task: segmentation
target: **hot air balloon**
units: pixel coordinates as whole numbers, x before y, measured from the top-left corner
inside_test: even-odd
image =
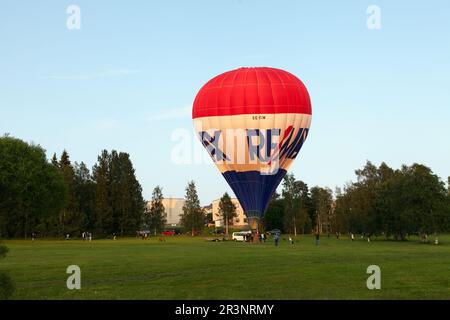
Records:
[[[264,67],[241,68],[220,74],[209,81],[199,90],[193,105],[192,116],[196,133],[205,148],[237,197],[252,229],[258,232],[258,225],[266,210],[271,197],[299,152],[309,132],[312,112],[309,94],[303,82],[292,74],[280,69]]]

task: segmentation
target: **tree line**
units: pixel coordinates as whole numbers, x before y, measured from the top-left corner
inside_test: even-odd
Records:
[[[392,169],[384,162],[378,167],[368,161],[363,168],[355,171],[356,181],[348,183],[343,189],[337,188],[334,193],[329,188],[315,187],[309,189],[304,182],[296,180],[293,174],[287,174],[283,180],[281,197],[278,193],[272,198],[264,219],[265,229],[272,229],[276,228],[292,234],[317,232],[322,233],[357,233],[369,235],[382,235],[387,239],[404,240],[409,234],[417,234],[426,238],[428,234],[450,231],[450,187],[446,188],[444,182],[429,168],[420,164],[404,165],[399,169]]]
[[[161,187],[155,186],[148,207],[142,196],[142,188],[136,177],[129,153],[103,150],[91,170],[83,163],[72,162],[68,153],[65,149],[59,157],[55,153],[49,162],[44,151],[39,145],[29,144],[13,137],[3,136],[0,140],[0,238],[29,237],[33,234],[44,237],[80,236],[84,232],[94,233],[96,237],[135,235],[137,230],[148,230],[155,234],[164,230],[166,223],[166,215]],[[283,180],[281,194],[274,193],[261,225],[267,230],[278,229],[289,234],[310,233],[362,233],[372,235],[382,235],[386,238],[405,239],[408,234],[420,234],[424,236],[433,233],[450,231],[450,188],[446,189],[444,182],[427,167],[419,164],[393,169],[383,162],[378,168],[369,161],[363,168],[356,170],[356,181],[348,183],[345,187],[334,192],[330,189],[317,186],[310,188],[302,181],[296,180],[293,174],[287,174]],[[186,187],[185,202],[180,220],[185,231],[193,235],[200,233],[207,223],[212,222],[201,205],[194,181],[190,181]],[[229,195],[224,193],[218,208],[224,219],[225,225],[232,224],[236,211]]]
[[[378,167],[368,161],[363,168],[356,171],[357,181],[347,185],[344,190],[337,192],[335,212],[336,219],[336,229],[367,234],[383,235],[386,239],[405,240],[408,234],[417,234],[425,238],[429,234],[436,234],[442,232],[448,232],[450,228],[450,190],[446,188],[444,182],[429,168],[420,164],[404,165],[399,169],[392,169],[384,162]]]
[[[26,238],[35,235],[42,237],[78,237],[85,232],[93,233],[97,237],[107,237],[133,235],[138,231],[151,232],[155,234],[162,232],[166,224],[166,213],[163,204],[163,195],[161,186],[155,187],[148,205],[143,199],[141,186],[137,179],[129,154],[122,152],[102,150],[91,171],[84,162],[72,162],[68,153],[65,149],[59,157],[55,153],[50,161],[47,160],[45,150],[41,146],[28,143],[6,135],[0,138],[0,238]],[[181,220],[184,229],[194,235],[199,233],[205,225],[206,221],[205,211],[200,202],[194,181],[190,181],[186,189],[186,199]]]
[[[121,152],[103,150],[98,157],[97,162],[90,171],[85,163],[72,162],[67,151],[63,151],[59,158],[55,153],[50,162],[47,160],[44,149],[38,145],[28,144],[16,138],[5,136],[0,138],[0,237],[10,238],[15,237],[30,237],[33,233],[42,236],[61,237],[66,235],[79,236],[83,232],[90,232],[102,237],[114,234],[123,235],[134,234],[141,225],[146,208],[142,193],[142,188],[137,179],[129,154]]]
[[[162,201],[164,200],[161,187],[155,186],[148,207],[142,196],[142,188],[136,177],[129,154],[121,152],[103,150],[91,171],[84,162],[72,162],[68,153],[65,149],[59,157],[55,153],[50,161],[47,160],[45,150],[41,146],[27,143],[14,137],[4,136],[0,138],[0,238],[26,238],[35,235],[42,237],[78,237],[84,232],[94,233],[98,237],[111,237],[115,235],[136,235],[136,231],[151,231],[155,234],[163,232],[166,222],[166,213]],[[201,205],[194,181],[190,181],[186,189],[186,199],[181,220],[183,227],[194,235],[203,229],[206,220],[205,211]]]

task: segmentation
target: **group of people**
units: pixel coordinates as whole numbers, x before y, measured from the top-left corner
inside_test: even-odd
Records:
[[[267,239],[267,235],[264,233],[258,233],[258,236],[257,236],[260,243],[264,242],[265,243]],[[247,242],[253,242],[254,240],[254,235],[250,234],[244,236],[244,241]],[[274,233],[274,240],[275,246],[278,246],[279,242],[279,237],[280,237],[279,233]],[[289,243],[292,245],[294,245],[294,240],[292,236],[289,236]],[[284,240],[286,240],[285,237]]]
[[[85,241],[92,241],[92,233],[88,232],[83,232],[82,235],[82,239]]]
[[[147,232],[138,231],[137,234],[137,236],[141,237],[142,240],[147,240],[147,239],[149,235]]]
[[[254,242],[255,240],[255,234],[247,234],[249,235],[244,235],[244,241],[247,242]],[[266,234],[264,233],[257,233],[258,240],[260,243],[265,242],[266,242],[267,238]]]

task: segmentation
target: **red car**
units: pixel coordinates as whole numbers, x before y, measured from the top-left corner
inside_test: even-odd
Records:
[[[175,231],[171,230],[172,231],[165,231],[164,230],[163,235],[167,236],[171,236],[175,235]]]

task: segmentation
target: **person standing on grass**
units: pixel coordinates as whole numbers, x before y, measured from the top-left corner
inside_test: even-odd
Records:
[[[351,233],[351,240],[353,243],[354,239],[354,235],[355,234]]]
[[[274,238],[275,246],[278,246],[279,237],[278,233],[275,233]]]
[[[316,246],[318,246],[320,242],[320,234],[317,232],[315,236],[315,240]]]

